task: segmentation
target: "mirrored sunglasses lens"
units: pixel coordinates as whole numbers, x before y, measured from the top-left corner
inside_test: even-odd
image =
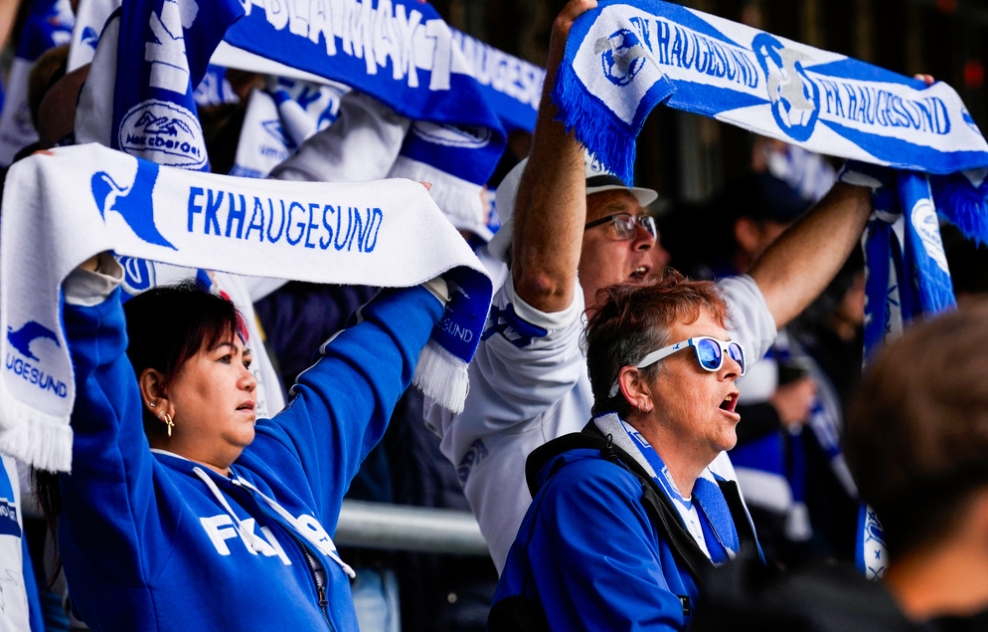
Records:
[[[743,373],[745,369],[744,355],[742,348],[736,343],[731,342],[728,346],[728,352],[731,358],[737,362],[740,366]]]
[[[716,370],[721,366],[722,354],[720,345],[715,341],[708,339],[702,339],[696,343],[697,356],[701,366],[708,370]]]

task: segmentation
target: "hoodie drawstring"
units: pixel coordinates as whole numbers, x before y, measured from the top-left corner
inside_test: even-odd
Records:
[[[316,549],[329,557],[340,566],[344,573],[352,579],[356,577],[356,572],[337,555],[335,545],[327,533],[320,527],[325,538],[325,542],[315,539],[313,530],[301,528],[298,520],[279,504],[247,481],[239,478],[232,478],[231,484],[244,488],[264,499],[269,506],[301,536],[306,540]],[[208,474],[199,467],[194,467],[193,471],[209,488],[218,501],[231,517],[238,532],[255,552],[261,552],[271,546],[265,542],[258,536],[243,527],[242,522],[233,511],[222,492]]]

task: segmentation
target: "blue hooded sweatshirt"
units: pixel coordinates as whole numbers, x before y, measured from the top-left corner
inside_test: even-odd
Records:
[[[180,457],[151,450],[143,430],[142,403],[133,369],[126,355],[127,340],[124,313],[116,289],[104,303],[91,307],[65,305],[64,318],[78,389],[73,416],[73,473],[61,476],[62,507],[58,538],[68,584],[81,619],[96,631],[179,630],[183,632],[233,630],[358,630],[348,577],[328,534],[334,533],[344,494],[364,457],[382,437],[396,401],[410,383],[420,351],[443,312],[439,302],[421,287],[385,292],[359,312],[362,321],[324,344],[317,362],[299,377],[287,408],[272,419],[256,420],[256,438],[231,467],[230,479]]]
[[[689,627],[699,590],[689,565],[699,571],[729,558],[726,547],[753,553],[758,545],[735,483],[720,481],[708,486],[702,477],[694,488],[694,499],[708,498],[698,513],[709,557],[694,541],[671,504],[656,521],[655,504],[645,498],[648,493],[668,495],[664,488],[647,484],[629,469],[626,456],[607,437],[608,458],[598,449],[582,447],[595,435],[586,430],[553,440],[530,455],[527,465],[529,482],[534,498],[511,548],[494,599],[487,629],[500,631],[525,627],[555,631],[680,631]],[[682,533],[670,534],[662,522],[679,524]],[[728,489],[736,509],[723,493]],[[657,470],[665,468],[659,460]]]

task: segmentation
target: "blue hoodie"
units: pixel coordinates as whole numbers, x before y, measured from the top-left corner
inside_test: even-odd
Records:
[[[547,460],[534,475],[535,496],[510,550],[495,596],[488,629],[513,629],[521,613],[529,624],[545,615],[538,629],[557,631],[680,631],[688,628],[699,592],[696,581],[687,568],[679,563],[666,530],[653,519],[653,511],[646,506],[642,481],[623,465],[603,457],[600,450],[583,448],[567,450]],[[717,537],[706,522],[706,516],[699,512],[709,547]],[[519,599],[529,605],[519,609]],[[516,613],[507,618],[502,617],[506,612]],[[574,435],[555,440],[560,443]]]
[[[232,466],[230,479],[175,455],[151,451],[142,424],[142,402],[127,352],[125,317],[116,291],[97,307],[65,306],[64,317],[78,390],[73,416],[73,472],[61,477],[63,507],[59,524],[60,550],[73,601],[82,619],[95,630],[179,630],[183,632],[233,630],[357,630],[348,577],[328,534],[335,532],[343,496],[362,460],[383,435],[395,403],[412,379],[418,355],[443,312],[439,302],[422,288],[386,292],[361,310],[362,321],[322,346],[320,360],[298,378],[292,401],[273,419],[258,419],[255,439]]]

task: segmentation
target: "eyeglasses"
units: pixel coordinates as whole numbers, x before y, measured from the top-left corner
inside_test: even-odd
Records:
[[[741,368],[741,376],[745,375],[746,369],[744,350],[740,343],[732,341],[725,342],[712,337],[702,336],[693,338],[664,347],[648,354],[637,364],[635,368],[645,368],[679,351],[692,347],[695,351],[697,361],[701,368],[711,372],[717,371],[722,368],[725,356],[730,356]],[[614,397],[620,389],[617,379],[611,389],[609,396]]]
[[[621,240],[629,240],[634,238],[636,225],[640,224],[653,238],[658,239],[658,234],[654,217],[648,215],[640,216],[636,216],[629,213],[617,213],[585,224],[585,230],[613,221],[617,238]]]

